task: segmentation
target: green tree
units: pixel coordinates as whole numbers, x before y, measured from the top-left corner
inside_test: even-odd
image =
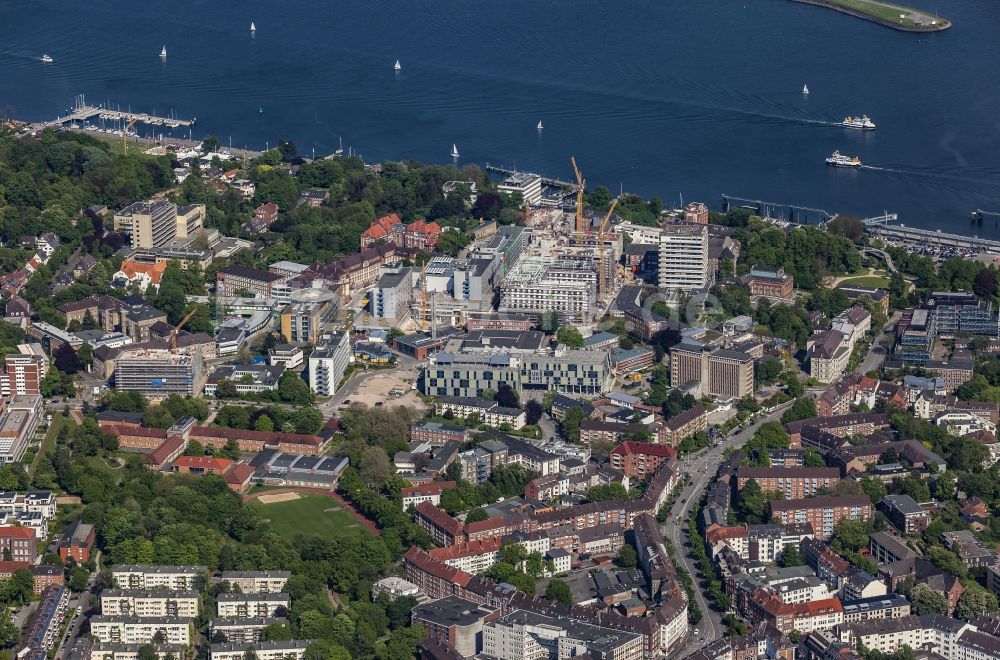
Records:
[[[815,449],[810,447],[805,450],[804,457],[804,467],[826,467],[827,465],[825,460],[821,454]]]
[[[963,620],[970,621],[975,618],[984,614],[995,612],[1000,608],[997,598],[994,594],[977,586],[969,588],[960,596],[955,609],[955,615]]]
[[[466,523],[478,522],[483,520],[487,520],[489,517],[487,513],[482,507],[477,507],[470,510],[467,515],[466,519]]]
[[[816,417],[817,413],[815,403],[810,397],[799,397],[795,402],[782,416],[781,421],[785,423]]]
[[[567,439],[574,442],[578,442],[580,437],[580,425],[584,418],[584,412],[582,408],[578,407],[573,407],[567,411],[562,422],[563,432]]]
[[[627,543],[622,545],[617,554],[615,560],[617,565],[623,568],[634,568],[637,564],[638,560],[636,550],[629,544]]]
[[[544,593],[544,598],[568,605],[572,604],[573,600],[572,594],[569,585],[565,582],[561,580],[553,578],[548,584]]]
[[[911,604],[912,613],[918,615],[926,615],[931,614],[946,615],[948,608],[948,603],[944,596],[940,593],[933,590],[926,585],[920,584],[912,589],[909,597]]]
[[[565,325],[560,327],[556,334],[557,341],[561,344],[571,348],[584,348],[584,338],[578,329],[571,325]]]
[[[268,415],[262,414],[257,419],[254,427],[256,431],[270,432],[274,431],[274,422]]]
[[[785,567],[801,566],[805,564],[804,560],[801,555],[797,546],[793,544],[785,546],[779,558],[778,563],[780,566]]]

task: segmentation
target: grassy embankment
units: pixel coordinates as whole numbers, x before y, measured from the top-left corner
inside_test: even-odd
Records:
[[[871,20],[885,26],[907,31],[938,31],[947,29],[951,27],[951,22],[944,18],[925,11],[877,0],[796,0],[796,1],[819,5]]]

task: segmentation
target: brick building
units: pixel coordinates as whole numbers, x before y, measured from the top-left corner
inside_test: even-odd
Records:
[[[754,479],[764,492],[778,492],[786,499],[800,499],[816,495],[817,491],[822,488],[831,489],[840,481],[840,471],[835,468],[815,468],[809,467],[787,468],[742,467],[737,472],[738,490],[742,489],[750,479]]]
[[[870,498],[866,495],[860,496],[825,497],[785,500],[774,500],[770,502],[771,516],[783,524],[798,523],[811,523],[816,538],[825,540],[831,536],[835,525],[842,520],[870,520],[872,516],[872,507]]]

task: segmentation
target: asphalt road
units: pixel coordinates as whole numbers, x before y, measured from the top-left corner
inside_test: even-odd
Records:
[[[710,608],[708,597],[703,591],[694,560],[689,555],[684,545],[686,538],[684,534],[689,513],[700,501],[702,492],[715,478],[719,466],[724,459],[726,449],[743,446],[762,424],[779,419],[783,412],[792,405],[791,401],[783,404],[770,413],[760,416],[740,432],[726,438],[721,446],[712,446],[692,455],[686,456],[679,461],[681,472],[690,475],[691,479],[674,504],[666,521],[661,527],[664,536],[670,538],[678,552],[677,556],[682,566],[694,579],[695,599],[703,613],[703,619],[692,630],[687,642],[687,647],[696,648],[722,637],[725,629],[719,614]]]

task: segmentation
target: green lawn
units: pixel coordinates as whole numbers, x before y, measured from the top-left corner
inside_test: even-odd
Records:
[[[875,275],[871,276],[865,276],[853,277],[845,279],[838,284],[838,286],[850,285],[881,288],[887,288],[889,285],[889,278]]]
[[[300,494],[300,498],[296,500],[264,504],[254,499],[250,504],[263,517],[269,520],[274,530],[283,536],[290,538],[297,534],[316,535],[329,539],[366,533],[366,529],[350,512],[343,510],[335,499],[323,495],[313,494]]]

